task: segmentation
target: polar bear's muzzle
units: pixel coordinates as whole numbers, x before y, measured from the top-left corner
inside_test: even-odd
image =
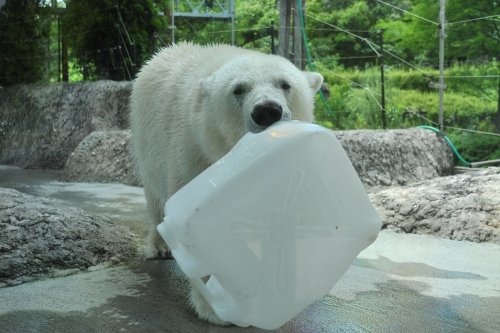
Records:
[[[273,101],[266,101],[255,105],[251,114],[251,119],[260,129],[264,129],[268,127],[278,121],[284,118],[284,114],[283,109],[281,105]]]

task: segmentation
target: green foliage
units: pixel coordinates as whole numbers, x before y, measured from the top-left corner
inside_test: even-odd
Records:
[[[500,19],[499,17],[453,24],[453,22],[457,22],[494,15],[500,15],[500,3],[495,0],[451,0],[447,2],[446,13],[448,25],[447,26],[446,51],[448,59],[456,59],[463,60],[469,58],[485,58],[485,60],[491,60],[494,56],[499,60],[500,50],[499,36],[500,26]]]
[[[316,99],[315,118],[316,122],[326,127],[331,128],[344,129],[349,128],[348,126],[355,123],[356,119],[348,119],[350,114],[356,116],[354,113],[349,113],[347,105],[351,88],[348,84],[338,83],[340,84],[334,84],[329,86],[330,95],[327,101],[327,106],[322,100],[318,94]]]
[[[496,17],[466,22],[461,22],[473,19],[500,14],[500,8],[497,1],[485,0],[448,0],[446,4],[446,22],[449,23],[445,26],[446,40],[446,59],[454,59],[461,60],[482,58],[488,61],[500,54],[500,43],[498,43],[498,34],[500,30],[500,19]],[[385,40],[391,50],[404,59],[421,64],[431,64],[436,65],[438,56],[437,39],[439,8],[439,1],[433,0],[411,0],[410,12],[415,15],[405,14],[398,21],[391,18],[381,18],[375,26],[385,30]]]
[[[275,32],[275,43],[278,44],[277,35],[277,27],[279,24],[279,15],[275,0],[249,1],[237,0],[236,3],[237,8],[236,13],[236,23],[238,27],[247,27],[249,30],[244,29],[237,34],[236,44],[244,47],[261,51],[267,53],[271,53],[271,38],[272,28],[276,29]]]
[[[468,95],[461,93],[449,92],[445,94],[444,105],[444,119],[445,123],[451,126],[474,129],[480,129],[483,121],[488,121],[491,123],[492,118],[496,111],[496,103],[488,101],[472,95]],[[390,108],[394,108],[399,115],[404,116],[417,118],[419,123],[426,123],[425,117],[435,123],[438,121],[438,96],[437,92],[421,92],[414,90],[402,90],[395,88],[388,91],[388,95],[391,101],[388,104]],[[403,120],[400,125],[406,125]],[[401,116],[401,120],[405,119]]]
[[[384,53],[386,100],[385,116],[388,128],[408,127],[424,124],[433,124],[438,121],[438,93],[429,83],[437,83],[438,43],[437,35],[439,4],[438,0],[384,0],[389,6],[376,0],[306,0],[305,21],[309,47],[318,70],[323,74],[330,89],[330,96],[326,103],[317,97],[316,120],[325,126],[342,129],[359,128],[381,128],[380,73],[378,51],[382,30],[384,41],[383,48],[392,54]],[[70,80],[129,79],[159,46],[165,46],[171,42],[170,0],[66,0],[66,11],[63,17],[62,34],[70,47]],[[447,0],[445,54],[446,68],[445,125],[484,131],[499,131],[500,113],[498,104],[499,42],[500,8],[498,0]],[[27,82],[48,81],[55,78],[54,65],[49,66],[49,53],[57,50],[57,16],[44,7],[50,1],[34,0],[8,0],[0,12],[0,84],[5,85]],[[244,1],[236,0],[236,45],[271,53],[272,27],[279,25],[277,0]],[[231,31],[227,21],[175,18],[175,41],[187,40],[203,44],[231,42]],[[467,158],[473,161],[488,158],[500,158],[497,137],[461,132],[449,132]],[[415,71],[408,63],[421,69]],[[273,31],[277,45],[277,30]],[[157,12],[166,12],[164,17]]]
[[[94,79],[105,78],[117,80],[132,79],[137,69],[155,51],[155,32],[166,29],[166,20],[158,14],[159,6],[152,0],[129,1],[121,0],[90,0],[86,1],[74,0],[66,0],[66,12],[63,17],[63,32],[74,57],[82,68],[85,79]]]
[[[326,57],[336,56],[341,64],[348,66],[352,66],[357,64],[366,62],[366,59],[352,58],[350,57],[374,56],[373,51],[366,42],[349,34],[339,31],[334,27],[342,27],[342,29],[353,30],[358,34],[364,37],[371,36],[367,32],[374,23],[375,18],[365,1],[345,1],[345,7],[338,7],[333,10],[327,10],[332,7],[331,1],[312,1],[307,3],[307,12],[316,19],[307,18],[306,23],[306,27],[308,29],[308,36],[312,46],[311,50],[313,58],[318,59]]]
[[[321,102],[317,101],[316,114],[317,121],[324,126],[337,129],[382,128],[380,92],[380,70],[376,66],[363,71],[352,69],[325,70],[322,65],[325,80],[330,86],[331,95],[329,101],[331,111],[330,114]],[[498,98],[498,79],[494,78],[477,79],[473,76],[496,75],[498,63],[492,62],[481,65],[469,66],[457,64],[447,69],[447,88],[444,101],[444,121],[446,126],[489,132],[496,131],[493,121],[497,116]],[[434,126],[438,121],[438,91],[427,86],[429,78],[437,75],[436,70],[426,68],[420,71],[390,68],[385,71],[386,83],[386,122],[388,128],[407,128],[425,124]],[[472,161],[500,158],[500,138],[496,136],[450,130],[450,136],[466,158]],[[463,76],[460,80],[457,76]]]
[[[193,21],[191,18],[175,18],[175,42],[184,41],[189,41],[200,44],[231,43],[231,32],[227,22],[223,22],[216,20],[201,20]],[[168,41],[171,41],[170,35]]]
[[[275,0],[248,1],[240,0],[236,0],[235,3],[236,8],[235,13],[236,14],[235,23],[237,30],[235,44],[242,47],[261,51],[267,53],[271,53],[271,28],[279,24],[278,12]],[[176,28],[175,37],[176,41],[181,41],[186,40],[201,44],[222,43],[231,43],[231,34],[230,27],[227,21],[207,20],[199,20],[195,21],[187,18],[176,18],[175,24]],[[277,35],[277,29],[274,33]]]
[[[488,160],[500,159],[500,137],[478,133],[471,133],[451,130],[447,135],[451,139],[458,149],[461,155],[469,162],[476,162]]]
[[[42,81],[46,76],[46,62],[49,33],[50,29],[48,22],[48,15],[39,8],[42,0],[8,0],[0,10],[0,85],[9,85]]]

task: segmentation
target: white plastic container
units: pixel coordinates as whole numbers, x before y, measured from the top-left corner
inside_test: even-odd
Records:
[[[221,319],[242,326],[250,325],[265,329],[278,328],[314,301],[328,293],[347,270],[359,252],[375,240],[381,227],[381,222],[344,150],[332,132],[320,126],[294,121],[278,123],[258,134],[246,134],[228,154],[182,188],[168,200],[165,206],[166,217],[157,229],[169,246],[181,269],[201,292]]]

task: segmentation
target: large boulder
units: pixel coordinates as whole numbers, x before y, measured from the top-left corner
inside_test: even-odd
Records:
[[[0,285],[13,285],[29,281],[37,277],[57,274],[61,272],[84,270],[97,265],[103,265],[120,262],[135,255],[137,247],[137,239],[126,227],[114,225],[105,217],[88,214],[80,209],[69,207],[58,201],[39,198],[24,194],[12,189],[0,188]]]
[[[448,175],[453,171],[453,157],[450,149],[445,142],[442,137],[431,131],[419,129],[381,131],[371,130],[343,131],[336,131],[335,133],[351,160],[363,183],[369,187],[380,186],[402,185],[422,180]],[[64,171],[64,179],[71,181],[111,182],[120,182],[131,185],[139,185],[140,181],[136,175],[130,152],[130,130],[121,131],[105,131],[92,133],[82,141],[69,158]]]
[[[383,228],[409,233],[437,235],[456,240],[466,240],[476,242],[489,242],[500,243],[500,168],[491,168],[483,170],[429,180],[406,186],[389,188],[369,195],[383,221]]]
[[[77,146],[83,138],[93,131],[121,129],[128,127],[128,104],[131,87],[131,82],[100,81],[91,83],[69,84],[65,83],[49,85],[27,85],[8,87],[0,90],[0,164],[9,164],[27,168],[38,168],[59,169],[63,168],[69,155]]]
[[[64,181],[83,182],[102,182],[104,183],[117,182],[129,185],[139,186],[140,182],[137,176],[130,150],[130,144],[131,132],[126,130],[118,130],[114,131],[97,131],[90,134],[82,141],[68,159],[63,174]]]
[[[60,169],[64,168],[70,155],[85,137],[95,131],[122,130],[128,128],[128,103],[131,90],[131,82],[101,81],[81,84],[27,85],[11,87],[0,89],[0,164],[9,164],[27,168],[39,168]],[[442,137],[431,131],[419,129],[380,131],[373,130],[339,131],[335,132],[351,160],[362,181],[369,186],[387,186],[402,185],[417,181],[451,174],[453,165],[452,154]],[[112,143],[107,153],[105,145],[98,147],[95,143],[91,150],[88,141],[73,157],[72,163],[92,162],[92,166],[108,171],[110,165],[103,159],[106,164],[101,167],[95,157],[99,152],[111,158],[115,156],[119,147]],[[138,184],[134,179],[119,173],[115,179],[78,169],[83,175],[67,174],[68,179],[98,181],[123,181],[130,184]],[[121,166],[129,169],[129,162],[124,162],[127,156],[120,153]],[[94,157],[84,158],[85,152],[94,153]],[[88,140],[95,140],[97,136],[91,136]],[[122,145],[122,149],[128,149],[128,145]],[[101,139],[106,135],[100,133]]]
[[[418,181],[449,175],[453,172],[453,157],[452,152],[443,138],[434,132],[428,130],[415,128],[411,129],[385,130],[368,130],[336,131],[335,134],[341,143],[363,183],[368,186],[390,186],[403,185]]]

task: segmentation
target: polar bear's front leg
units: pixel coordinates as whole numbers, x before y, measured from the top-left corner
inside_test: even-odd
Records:
[[[224,326],[232,325],[231,323],[221,320],[216,314],[200,292],[191,284],[191,289],[190,298],[191,304],[199,318],[207,321],[213,324]]]
[[[163,212],[163,206],[145,187],[145,191],[147,202],[148,210],[150,215],[151,223],[151,228],[147,237],[145,241],[144,250],[144,254],[146,258],[171,258],[171,253],[169,248],[157,231],[156,226],[162,222],[164,213]]]
[[[145,257],[150,259],[153,258],[171,258],[171,253],[169,248],[157,231],[155,225],[150,231],[145,242],[143,251]]]

